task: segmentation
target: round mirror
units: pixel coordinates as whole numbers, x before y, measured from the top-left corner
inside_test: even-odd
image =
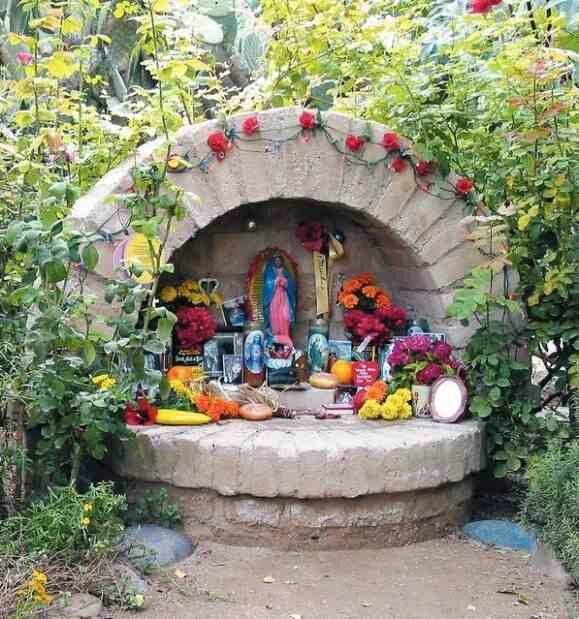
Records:
[[[430,400],[430,409],[433,420],[445,423],[453,423],[461,419],[464,414],[467,401],[467,391],[463,381],[456,377],[440,377],[432,386]]]

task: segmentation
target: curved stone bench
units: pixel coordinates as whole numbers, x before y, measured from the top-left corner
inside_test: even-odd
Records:
[[[471,475],[484,468],[482,425],[473,421],[452,425],[437,424],[429,420],[415,419],[398,423],[364,421],[349,416],[336,420],[317,420],[308,416],[293,420],[274,419],[260,424],[240,420],[200,427],[149,427],[136,429],[136,440],[121,445],[112,461],[113,467],[118,474],[136,481],[137,493],[152,485],[168,487],[172,497],[179,502],[186,530],[192,535],[224,542],[290,548],[325,548],[398,545],[430,538],[443,533],[448,527],[462,523],[467,518],[472,490]]]

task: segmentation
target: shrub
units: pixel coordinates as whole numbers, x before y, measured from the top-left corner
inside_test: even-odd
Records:
[[[51,488],[46,497],[33,502],[20,513],[0,522],[0,554],[25,555],[58,555],[72,561],[91,552],[103,554],[112,550],[116,545],[124,527],[121,517],[126,508],[126,499],[124,495],[115,494],[111,483],[102,483],[97,485],[91,485],[85,493],[80,493],[72,487]]]
[[[523,518],[526,524],[532,527],[544,541],[550,544],[556,554],[565,564],[575,582],[579,584],[579,440],[575,440],[564,448],[557,445],[550,447],[544,454],[533,459],[528,470],[529,488],[523,509]]]

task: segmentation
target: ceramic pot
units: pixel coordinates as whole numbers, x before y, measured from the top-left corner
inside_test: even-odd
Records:
[[[412,397],[412,407],[414,416],[419,417],[431,417],[430,408],[430,400],[431,386],[418,384],[414,384],[411,389]]]

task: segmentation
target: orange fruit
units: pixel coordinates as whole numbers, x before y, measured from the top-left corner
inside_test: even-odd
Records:
[[[338,379],[339,383],[344,385],[351,384],[352,380],[352,366],[351,362],[344,360],[338,360],[332,365],[331,372]]]

